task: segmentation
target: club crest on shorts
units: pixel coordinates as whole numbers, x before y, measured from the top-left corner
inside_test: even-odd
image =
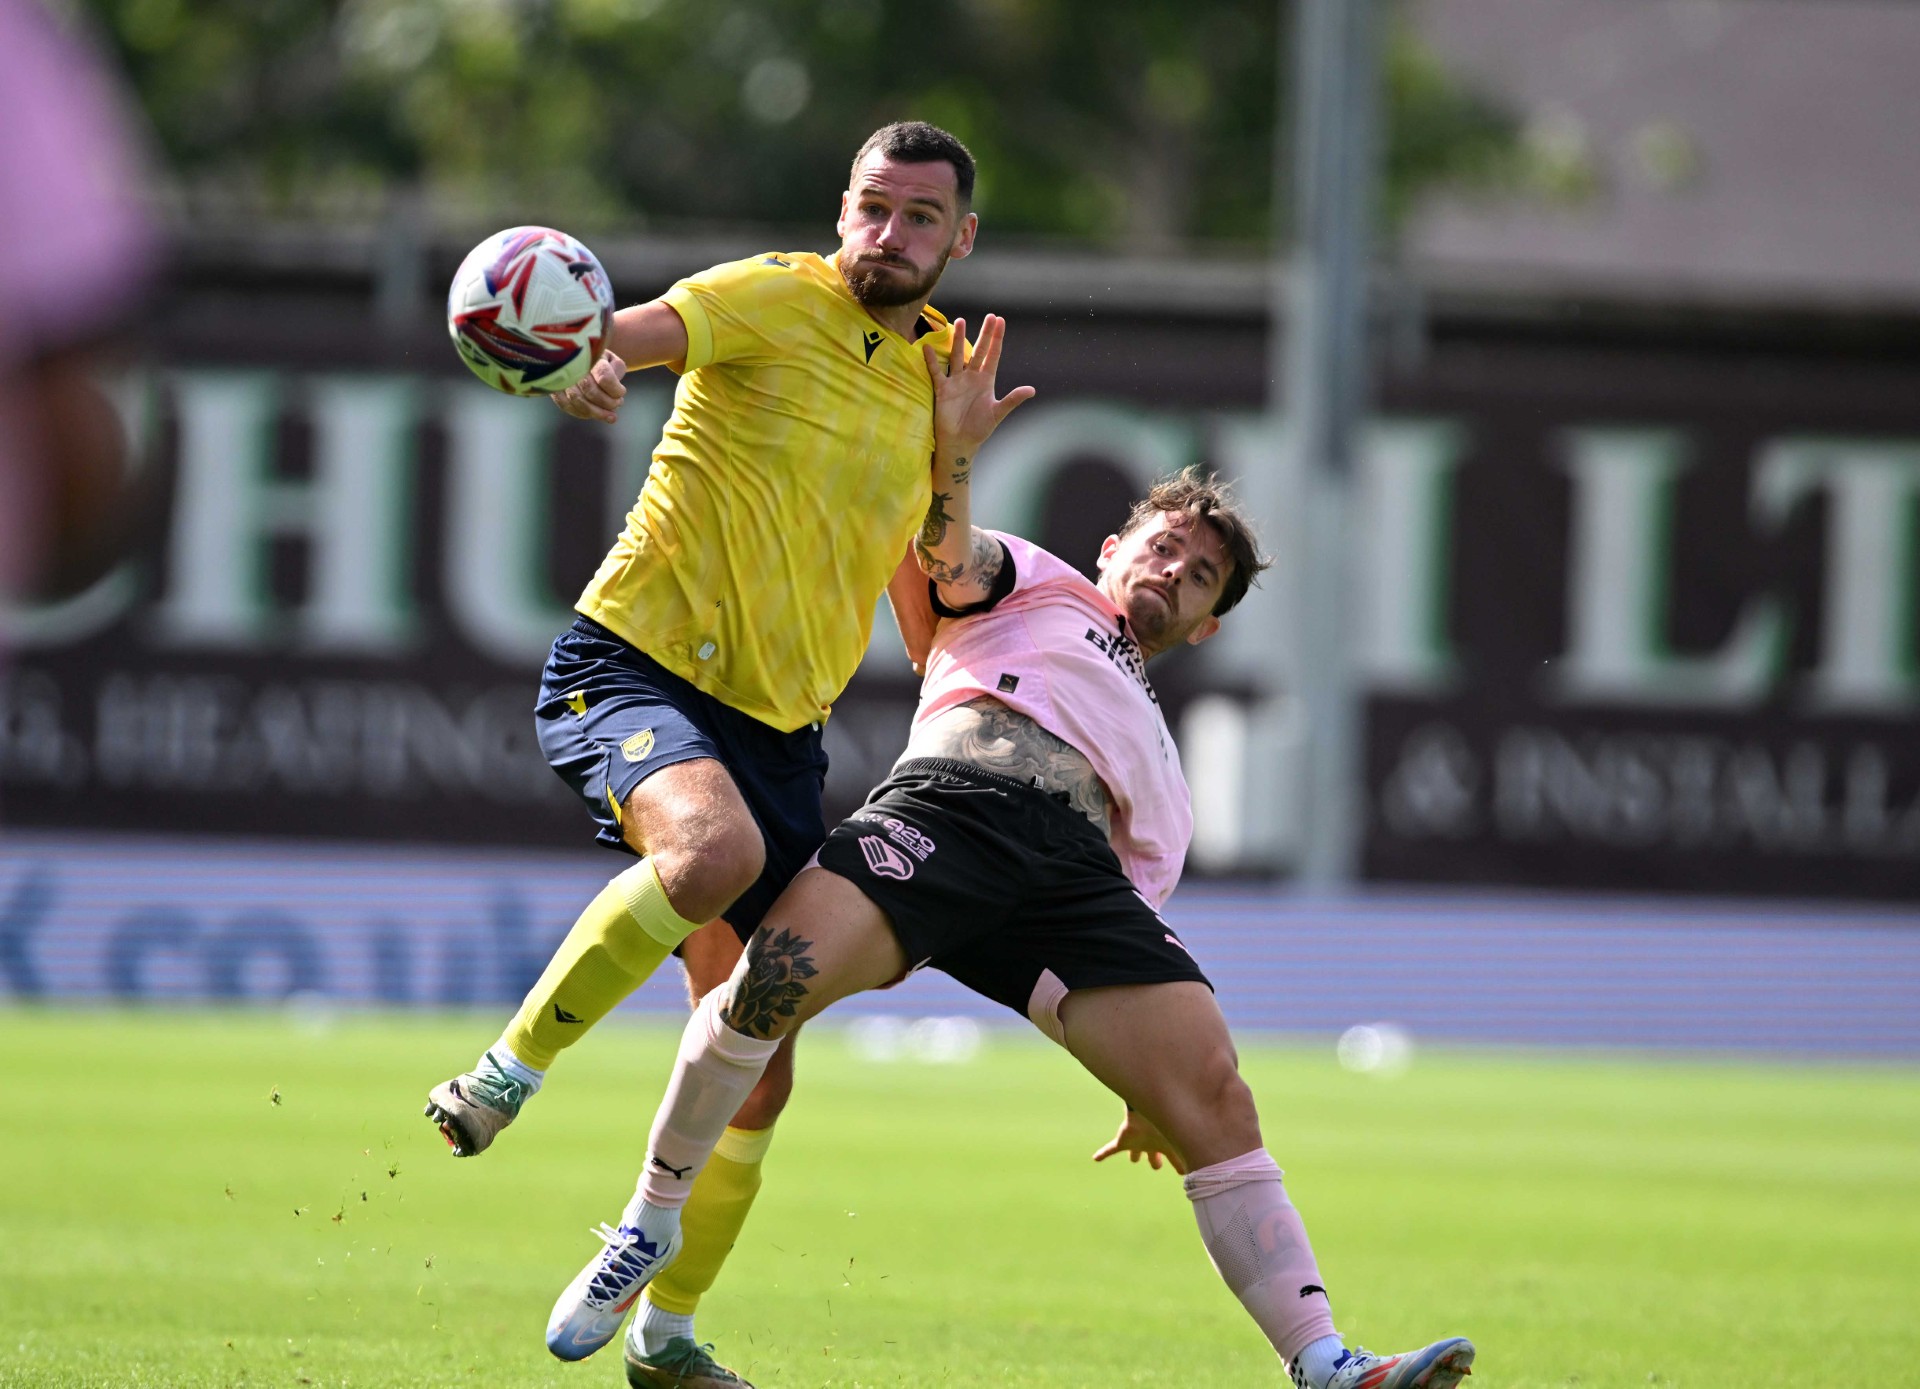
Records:
[[[912,878],[914,871],[914,864],[907,856],[878,836],[870,835],[860,837],[859,843],[870,870],[876,875],[903,881]]]
[[[632,735],[621,743],[621,751],[625,760],[630,763],[636,763],[645,759],[653,749],[655,742],[655,736],[653,730],[649,728]]]
[[[850,818],[884,826],[888,832],[888,836],[895,844],[911,853],[918,862],[925,862],[938,846],[933,839],[918,829],[895,818],[861,810]]]

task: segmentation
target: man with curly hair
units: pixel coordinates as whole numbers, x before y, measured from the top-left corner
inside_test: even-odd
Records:
[[[978,357],[928,362],[936,383],[935,504],[916,548],[939,622],[908,747],[886,781],[841,825],[768,913],[727,986],[710,993],[687,1027],[635,1195],[621,1217],[620,1239],[670,1268],[680,1236],[679,1208],[740,1095],[750,1089],[783,1036],[839,999],[930,965],[1029,1018],[1127,1103],[1127,1121],[1102,1155],[1124,1150],[1168,1157],[1181,1172],[1209,1257],[1302,1389],[1452,1389],[1470,1370],[1475,1348],[1457,1336],[1393,1357],[1347,1347],[1334,1329],[1328,1296],[1302,1221],[1262,1140],[1256,1107],[1207,977],[1159,912],[1179,877],[1191,832],[1189,791],[1145,665],[1160,653],[1211,637],[1266,563],[1245,520],[1218,482],[1193,470],[1157,485],[1099,550],[1097,584],[1030,542],[970,525],[969,482],[975,450],[994,420],[993,370],[1000,341],[989,334]],[[553,1324],[587,1331],[646,1277],[605,1256],[590,1263],[558,1299]]]

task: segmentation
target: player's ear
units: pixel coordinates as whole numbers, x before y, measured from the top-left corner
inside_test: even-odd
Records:
[[[952,248],[949,254],[949,259],[962,259],[971,253],[977,231],[978,219],[976,214],[970,211],[963,216]]]
[[[843,191],[840,201],[840,211],[836,223],[836,233],[844,239],[847,233],[847,229],[852,192],[849,188]]]
[[[1098,572],[1104,572],[1109,565],[1120,543],[1118,535],[1111,534],[1103,541],[1098,557],[1096,567]]]
[[[1220,628],[1220,619],[1210,613],[1185,639],[1188,645],[1197,645],[1212,637]]]

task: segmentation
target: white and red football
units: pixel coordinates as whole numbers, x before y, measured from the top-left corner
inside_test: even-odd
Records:
[[[467,255],[452,280],[447,307],[449,333],[462,359],[483,383],[516,397],[549,394],[567,389],[586,375],[603,349],[615,308],[610,282],[600,262],[584,244],[565,233],[544,227],[526,226],[504,230],[484,240]]]

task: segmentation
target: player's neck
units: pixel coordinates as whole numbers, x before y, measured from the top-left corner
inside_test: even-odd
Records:
[[[1171,643],[1163,645],[1157,645],[1136,635],[1129,629],[1128,635],[1134,642],[1141,655],[1142,662],[1150,662],[1178,643]]]
[[[915,327],[930,299],[929,295],[904,305],[884,307],[861,305],[867,314],[883,327],[888,329],[911,341],[915,336]]]
[[[1102,575],[1103,581],[1096,584],[1101,594],[1112,606],[1119,619],[1121,634],[1134,644],[1143,661],[1149,661],[1166,648],[1154,644],[1137,631],[1127,616],[1127,608],[1122,595],[1110,590]]]

